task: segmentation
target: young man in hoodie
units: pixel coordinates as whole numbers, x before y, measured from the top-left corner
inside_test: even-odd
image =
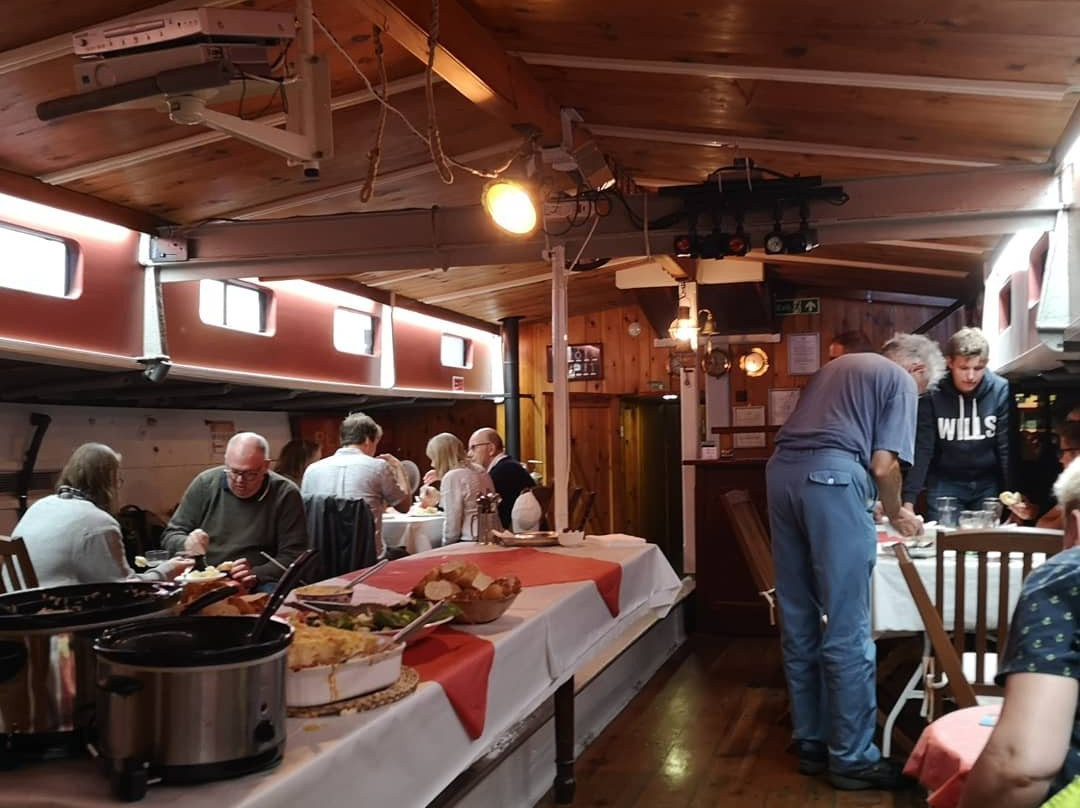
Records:
[[[927,519],[938,519],[936,501],[939,496],[956,497],[959,509],[982,510],[984,499],[995,498],[1008,487],[1009,475],[1009,383],[987,369],[989,346],[980,328],[964,328],[952,335],[947,345],[946,360],[949,372],[938,386],[920,397],[914,462],[903,484],[904,507],[911,508],[925,484],[927,491]]]

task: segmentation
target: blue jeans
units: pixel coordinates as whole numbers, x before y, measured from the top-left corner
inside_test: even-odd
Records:
[[[830,769],[837,772],[852,771],[878,762],[881,753],[872,740],[876,725],[876,650],[870,630],[870,578],[876,559],[876,536],[868,505],[875,497],[875,485],[854,454],[838,450],[779,450],[771,458],[767,467],[769,510],[784,667],[790,694],[794,739],[802,745],[828,744]]]
[[[936,497],[949,496],[957,498],[958,509],[957,516],[960,510],[982,510],[984,499],[997,499],[999,493],[997,480],[993,478],[961,481],[929,477],[927,481],[927,521],[935,521],[939,519],[936,504]]]

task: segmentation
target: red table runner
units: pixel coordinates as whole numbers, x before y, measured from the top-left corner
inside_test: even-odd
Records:
[[[467,733],[473,739],[479,738],[483,732],[486,716],[488,681],[494,657],[494,646],[489,640],[442,626],[422,641],[407,648],[402,661],[417,670],[422,681],[435,681],[441,685]]]
[[[967,777],[987,742],[993,728],[982,723],[983,719],[998,715],[1000,705],[987,705],[956,710],[929,724],[923,731],[903,770],[905,774],[918,780],[929,792],[927,803],[934,808],[953,808],[958,804]]]
[[[415,584],[431,569],[446,561],[466,561],[474,563],[489,576],[496,578],[511,574],[517,575],[524,587],[592,580],[613,617],[618,616],[622,568],[618,563],[583,557],[544,552],[528,548],[514,548],[505,550],[489,552],[429,554],[393,561],[365,582],[370,585],[403,593],[409,593]]]

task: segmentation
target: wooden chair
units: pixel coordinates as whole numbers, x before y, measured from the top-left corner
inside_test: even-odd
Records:
[[[1010,565],[1017,560],[1021,565],[1021,582],[1027,577],[1033,566],[1035,555],[1051,556],[1062,550],[1063,532],[1028,528],[960,531],[937,537],[935,604],[946,630],[951,636],[953,648],[964,664],[965,675],[977,694],[1001,695],[1004,690],[993,682],[1001,657],[1005,651],[1011,614],[1010,601]],[[968,553],[976,556],[976,600],[973,651],[968,651],[968,631],[965,624]],[[951,623],[944,621],[945,603],[944,585],[947,569],[950,564],[954,570],[953,617]],[[989,572],[993,567],[998,572],[996,617],[991,628]]]
[[[751,577],[761,596],[768,602],[770,610],[770,623],[776,625],[775,608],[775,572],[772,558],[770,537],[747,490],[732,490],[722,494],[721,503],[734,530],[735,536],[748,567]]]
[[[37,588],[39,584],[23,539],[0,536],[0,594],[26,589]]]
[[[542,530],[555,530],[554,497],[554,488],[550,486],[539,486],[532,489],[541,507],[542,514],[540,528]],[[574,488],[568,490],[568,517],[571,525],[575,524],[574,516],[576,508],[584,492],[582,488]],[[591,502],[588,507],[591,511]]]
[[[578,503],[577,516],[571,518],[571,529],[584,531],[596,498],[596,491],[584,491],[581,495]]]

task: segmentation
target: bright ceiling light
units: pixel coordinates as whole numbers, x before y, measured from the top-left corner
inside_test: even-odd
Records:
[[[699,326],[697,320],[691,316],[690,309],[688,306],[680,306],[678,310],[678,315],[671,323],[669,327],[669,334],[671,338],[681,342],[691,342],[696,344],[696,338],[699,330]]]
[[[739,367],[750,377],[759,377],[765,374],[769,368],[769,362],[768,355],[765,350],[759,347],[753,347],[752,349],[739,358]]]
[[[487,183],[483,189],[482,198],[483,208],[497,225],[511,234],[524,235],[531,233],[537,226],[537,207],[531,195],[523,184],[502,178]]]

